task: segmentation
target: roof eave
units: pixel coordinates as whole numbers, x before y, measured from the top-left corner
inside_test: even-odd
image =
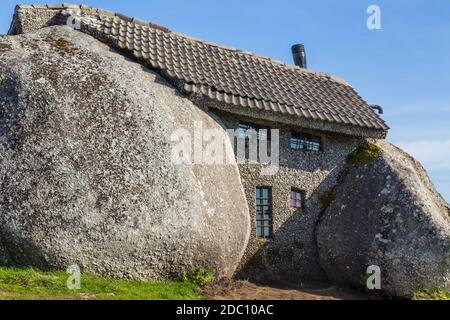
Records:
[[[348,125],[340,123],[335,123],[305,118],[299,116],[293,117],[287,114],[280,113],[276,113],[272,111],[261,110],[257,109],[245,108],[212,99],[207,96],[201,95],[201,97],[209,108],[225,111],[233,114],[266,121],[290,125],[295,127],[320,131],[335,133],[356,137],[378,139],[386,139],[389,130],[379,129],[364,127],[353,125]],[[198,100],[198,95],[197,98],[193,100]]]

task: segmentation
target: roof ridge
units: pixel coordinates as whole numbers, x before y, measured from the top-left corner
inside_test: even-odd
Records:
[[[82,4],[63,3],[63,4],[31,5],[17,5],[15,9],[36,9],[55,10],[78,9],[82,11],[87,11],[92,10],[93,12],[86,12],[88,15],[93,13],[109,17],[117,17],[125,21],[142,25],[181,37],[191,41],[195,41],[204,44],[239,54],[246,55],[256,59],[260,59],[274,64],[275,65],[297,71],[297,72],[309,74],[330,79],[347,86],[352,86],[343,79],[337,76],[324,72],[307,69],[291,64],[245,50],[241,50],[233,47],[219,44],[215,42],[204,40],[190,36],[180,32],[174,32],[164,26],[150,22],[134,17],[129,17],[120,13],[111,11]]]
[[[62,4],[58,4],[36,5],[16,5],[16,11],[22,9],[32,9],[53,10],[57,10],[78,9],[82,11],[87,11],[91,10],[94,12],[87,12],[87,14],[96,14],[105,16],[110,17],[117,17],[123,20],[146,26],[160,30],[164,32],[171,33],[172,31],[166,27],[152,22],[147,22],[138,18],[134,17],[129,17],[121,13],[117,12],[113,12],[105,9],[97,8],[88,5],[80,4],[75,4],[66,3]]]

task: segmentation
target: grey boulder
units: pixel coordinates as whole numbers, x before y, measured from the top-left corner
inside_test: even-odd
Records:
[[[185,129],[192,133],[194,123],[201,122],[204,128],[225,130],[212,116],[198,107],[155,73],[130,60],[91,37],[66,27],[46,28],[33,33],[10,37],[0,37],[0,258],[3,263],[62,269],[76,263],[85,270],[106,276],[140,279],[166,279],[202,267],[213,267],[219,276],[229,276],[233,274],[246,246],[250,230],[249,214],[236,163],[222,166],[206,165],[176,165],[171,158],[173,144],[170,139],[174,130]]]
[[[381,288],[386,295],[408,297],[415,290],[440,288],[448,289],[450,285],[450,225],[449,206],[436,191],[422,166],[406,153],[385,141],[380,141],[376,143],[383,153],[371,165],[349,166],[336,189],[336,198],[325,211],[317,228],[317,240],[320,256],[320,263],[330,279],[336,283],[362,287],[366,286],[367,268],[373,265],[381,269]]]

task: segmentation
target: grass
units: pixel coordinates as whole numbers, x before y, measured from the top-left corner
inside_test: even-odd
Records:
[[[431,289],[429,290],[423,290],[414,292],[412,298],[414,300],[450,300],[450,293],[442,290],[436,289]]]
[[[202,299],[197,285],[187,281],[181,282],[177,281],[155,282],[157,281],[145,282],[113,279],[109,279],[89,274],[81,274],[81,290],[72,290],[68,289],[66,284],[69,274],[61,271],[44,271],[32,268],[0,267],[0,299],[31,300],[197,300]]]
[[[199,269],[189,272],[183,272],[182,275],[182,281],[185,283],[190,283],[196,286],[201,287],[202,287],[211,282],[215,279],[214,270],[210,268],[199,268]]]

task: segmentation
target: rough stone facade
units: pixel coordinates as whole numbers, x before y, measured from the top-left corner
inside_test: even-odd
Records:
[[[239,116],[218,110],[212,110],[221,117],[229,129],[235,129],[239,127],[239,120],[249,122],[280,130],[280,169],[275,175],[261,175],[263,165],[253,164],[240,164],[239,167],[250,213],[252,229],[249,243],[237,275],[244,278],[251,278],[274,279],[287,282],[300,284],[310,281],[322,281],[326,279],[319,265],[317,247],[315,236],[315,229],[320,217],[321,209],[319,197],[327,192],[336,184],[336,180],[344,167],[346,158],[360,143],[361,138],[308,130],[297,126],[288,126],[275,122],[262,121],[254,118]],[[271,187],[273,195],[273,237],[268,239],[256,237],[256,187]],[[301,132],[321,135],[323,151],[317,152],[299,151],[290,149],[290,138],[292,132]],[[305,199],[303,209],[297,209],[290,206],[290,194],[291,188],[304,191]]]
[[[54,10],[42,7],[41,9],[37,10],[33,9],[29,10],[25,10],[17,9],[9,30],[8,34],[17,34],[26,33],[37,30],[44,27],[55,25],[64,24],[67,19]]]

